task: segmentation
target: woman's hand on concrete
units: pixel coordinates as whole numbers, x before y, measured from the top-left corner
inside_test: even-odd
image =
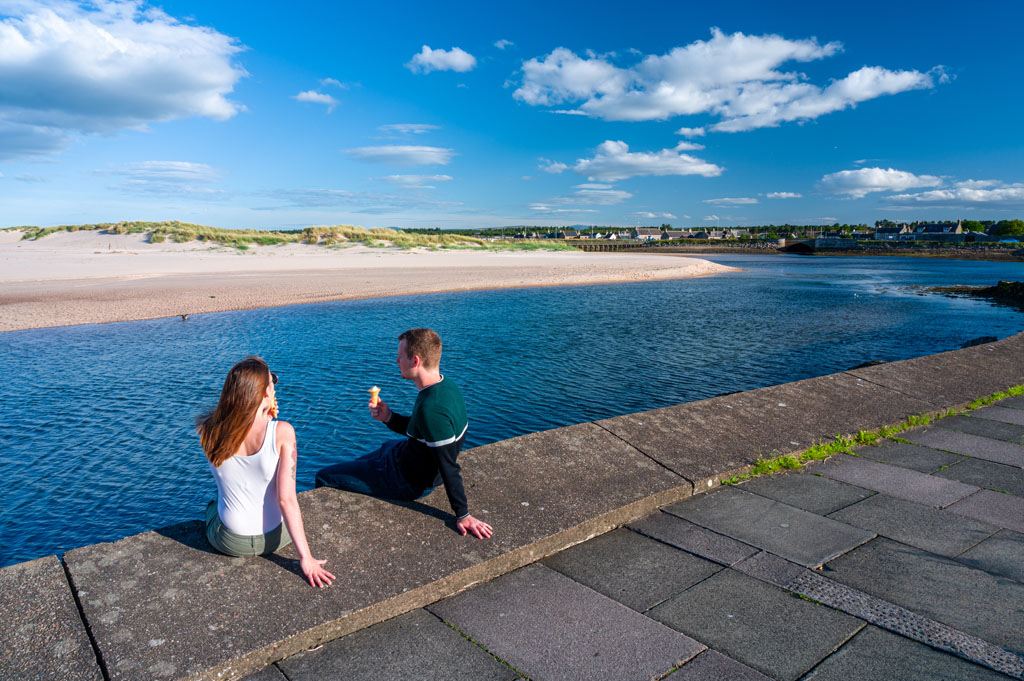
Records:
[[[312,557],[301,559],[300,566],[302,571],[307,581],[314,587],[323,587],[330,586],[331,583],[336,577],[321,566],[328,561],[325,560],[319,560]]]
[[[491,526],[475,518],[470,514],[456,521],[456,527],[462,536],[466,536],[467,532],[480,539],[490,538],[493,534],[493,530]]]

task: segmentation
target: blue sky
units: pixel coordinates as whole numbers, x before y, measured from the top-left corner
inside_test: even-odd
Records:
[[[256,2],[51,2],[0,0],[0,226],[173,219],[223,227],[291,228],[324,224],[400,227],[489,227],[524,224],[582,224],[700,226],[928,219],[1000,219],[1024,216],[1024,136],[1019,37],[1024,5],[1018,0],[972,4],[927,2],[787,3],[487,3],[300,3],[293,6]]]

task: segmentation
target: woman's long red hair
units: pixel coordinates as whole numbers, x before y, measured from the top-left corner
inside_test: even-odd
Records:
[[[270,381],[269,367],[263,359],[251,355],[234,365],[226,377],[217,407],[212,411],[197,418],[196,425],[205,454],[214,467],[218,467],[237,452],[253,423]]]

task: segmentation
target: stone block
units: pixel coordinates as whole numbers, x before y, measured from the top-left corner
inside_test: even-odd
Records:
[[[957,555],[994,534],[1000,528],[986,523],[958,516],[949,512],[884,495],[875,496],[831,514],[829,517],[920,549],[941,555],[952,557]]]
[[[530,678],[538,680],[607,679],[646,680],[659,678],[703,650],[703,645],[541,565],[531,565],[432,605],[428,609]]]
[[[56,556],[49,556],[0,569],[0,611],[3,615],[0,625],[0,678],[5,680],[62,681],[102,681],[103,677],[62,567]]]
[[[853,376],[841,373],[604,420],[597,423],[644,452],[668,468],[692,481],[697,491],[713,486],[722,478],[748,470],[759,457],[801,450],[841,433],[846,434],[899,422],[910,415],[931,409],[930,403],[891,391]]]
[[[797,598],[779,589],[727,568],[649,612],[651,617],[695,638],[711,648],[780,681],[795,681],[862,627],[861,621],[821,605]]]
[[[952,505],[948,508],[950,512],[979,520],[1000,527],[1014,530],[1018,532],[1024,532],[1024,498],[986,489],[978,492]]]
[[[964,460],[963,456],[912,444],[886,440],[877,446],[865,446],[856,449],[855,453],[860,457],[924,473],[933,473],[945,466],[949,466]]]
[[[660,511],[628,525],[630,529],[711,561],[727,566],[732,565],[756,553],[758,549],[670,514]]]
[[[991,405],[971,411],[973,417],[991,420],[1020,426],[1024,426],[1024,410],[1005,407],[998,405]]]
[[[786,588],[795,579],[805,572],[806,568],[764,551],[760,552],[736,564],[734,570],[781,588]]]
[[[417,608],[637,518],[690,493],[689,485],[600,427],[586,424],[520,437],[464,452],[460,457],[471,509],[495,527],[494,537],[483,541],[457,534],[443,489],[418,502],[394,503],[327,488],[299,494],[310,549],[340,578],[328,589],[311,590],[298,573],[293,546],[266,558],[230,558],[211,551],[198,521],[70,551],[65,558],[74,584],[82,593],[82,605],[111,680],[236,679],[290,655]]]
[[[677,670],[668,678],[675,681],[773,681],[761,673],[716,651],[709,649],[700,654]]]
[[[592,589],[641,613],[722,569],[720,565],[695,556],[627,529],[617,529],[560,552],[543,560],[543,564]]]
[[[942,508],[977,491],[976,487],[955,481],[937,477],[891,465],[879,463],[862,458],[841,454],[815,466],[813,470],[829,478],[921,504]]]
[[[1024,583],[1024,534],[1008,530],[1002,530],[968,550],[957,557],[959,561],[971,567],[985,571],[992,575],[1003,576]]]
[[[726,488],[665,507],[667,512],[755,547],[768,551],[805,567],[816,567],[872,538],[872,533],[735,488]]]
[[[1001,400],[997,403],[999,406],[1024,410],[1024,395],[1017,395],[1019,396],[1014,396]]]
[[[415,679],[419,681],[507,681],[520,678],[517,673],[465,638],[431,613],[419,609],[335,640],[314,651],[300,653],[278,663],[289,681],[320,681],[326,679],[344,679],[348,681],[375,681],[385,679]]]
[[[744,482],[737,488],[750,492],[820,515],[826,515],[831,512],[862,500],[874,494],[873,491],[832,480],[813,473],[805,471],[758,477]]]
[[[933,425],[944,429],[957,431],[994,439],[1018,442],[1024,435],[1024,426],[1019,426],[1009,423],[974,417],[969,415],[962,414],[934,421]]]
[[[804,681],[847,681],[854,678],[860,681],[933,681],[940,679],[963,681],[995,681],[1006,680],[1003,675],[941,651],[934,650],[922,644],[869,625],[820,664],[806,677]]]
[[[956,480],[982,488],[1005,492],[1020,497],[1024,497],[1024,469],[973,458],[967,458],[954,466],[936,473],[937,476]]]
[[[242,681],[289,681],[276,665],[271,665],[259,671],[245,677]]]
[[[934,409],[942,410],[969,403],[975,399],[986,396],[1024,382],[1024,334],[1018,334],[999,341],[949,352],[852,370],[848,373],[904,394],[916,397],[931,404]]]
[[[903,432],[901,437],[915,443],[964,455],[1018,467],[1024,467],[1024,446],[1017,444],[935,427],[927,427]]]
[[[973,635],[1020,655],[1024,650],[1024,598],[1024,585],[967,566],[962,563],[883,538],[877,538],[869,543],[830,562],[824,574],[831,579],[900,606],[911,611]]]

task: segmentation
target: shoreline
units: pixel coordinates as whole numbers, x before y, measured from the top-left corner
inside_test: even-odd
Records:
[[[739,270],[693,257],[656,258],[649,254],[605,254],[574,252],[442,251],[375,249],[360,246],[336,250],[307,245],[257,246],[244,251],[194,242],[187,244],[148,244],[141,235],[78,234],[55,234],[39,240],[22,242],[10,238],[0,241],[0,332],[149,319],[313,303],[435,293],[547,286],[589,285],[699,277]]]

